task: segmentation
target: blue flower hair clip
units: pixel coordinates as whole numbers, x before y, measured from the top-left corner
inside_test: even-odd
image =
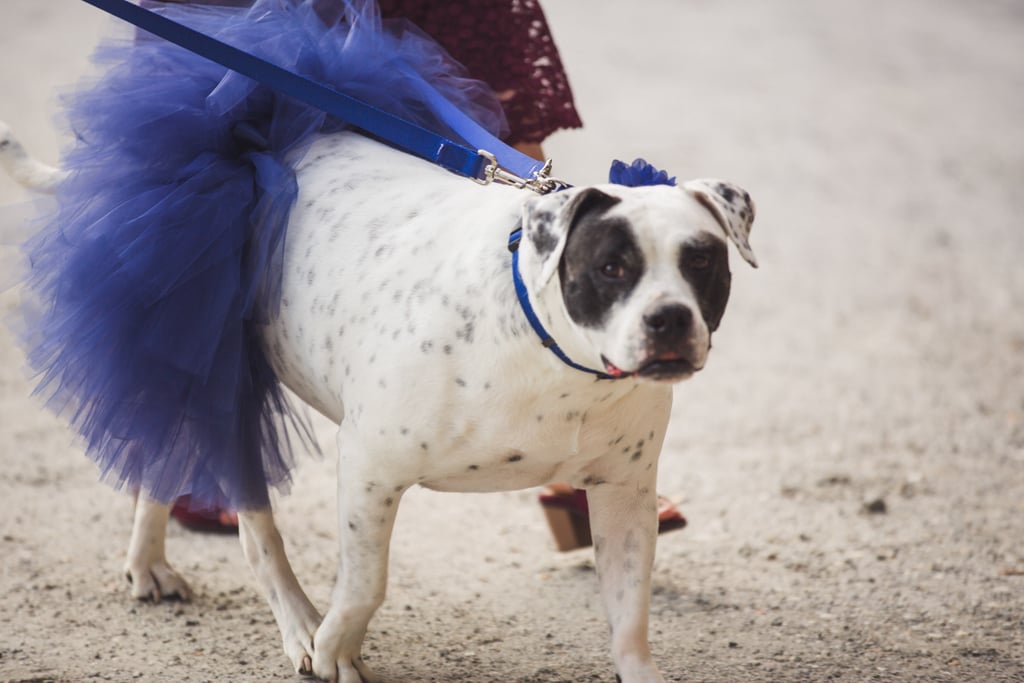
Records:
[[[646,161],[638,158],[630,166],[619,160],[613,161],[609,174],[609,182],[630,187],[658,185],[665,185],[676,186],[676,177],[669,177],[666,171],[657,169]]]

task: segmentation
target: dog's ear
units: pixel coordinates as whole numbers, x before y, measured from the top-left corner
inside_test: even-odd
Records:
[[[755,215],[755,205],[749,194],[737,186],[723,181],[712,179],[699,179],[684,183],[683,188],[702,204],[715,218],[735,245],[742,256],[750,265],[756,268],[758,263],[749,243],[749,236]]]
[[[537,292],[548,283],[557,269],[568,238],[575,225],[588,213],[607,210],[622,200],[592,187],[570,189],[534,198],[525,205],[523,215],[523,238],[529,240],[538,260],[538,268],[533,284]]]

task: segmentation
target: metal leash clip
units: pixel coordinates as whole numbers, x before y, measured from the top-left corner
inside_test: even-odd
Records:
[[[521,189],[528,189],[539,194],[545,194],[570,187],[568,183],[549,175],[552,167],[552,160],[548,159],[542,168],[535,172],[533,178],[523,178],[501,167],[495,155],[485,150],[480,149],[477,153],[489,162],[484,168],[483,178],[474,178],[473,180],[482,185],[488,185],[494,182],[515,187]]]

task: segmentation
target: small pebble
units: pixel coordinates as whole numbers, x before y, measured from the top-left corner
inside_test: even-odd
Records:
[[[868,514],[887,514],[887,504],[883,498],[879,497],[866,501],[863,505],[863,511]]]

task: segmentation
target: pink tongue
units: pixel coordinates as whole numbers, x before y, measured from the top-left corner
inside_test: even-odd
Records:
[[[606,369],[606,373],[614,377],[620,377],[625,373],[620,369],[606,359],[605,361]]]

